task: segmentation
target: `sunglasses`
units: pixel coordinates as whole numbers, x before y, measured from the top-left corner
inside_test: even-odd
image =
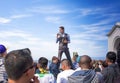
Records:
[[[27,72],[28,70],[36,67],[36,64],[33,64],[33,65],[26,69],[23,73]]]

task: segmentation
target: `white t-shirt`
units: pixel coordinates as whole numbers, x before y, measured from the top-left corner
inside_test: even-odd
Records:
[[[42,77],[39,76],[39,74],[35,74],[35,76],[37,76],[40,82],[41,83],[54,83],[55,82],[54,77],[52,74],[46,74]]]
[[[81,67],[79,67],[74,71],[80,71],[81,69]]]
[[[71,70],[64,70],[63,72],[59,73],[57,79],[57,83],[68,83],[68,76],[72,75],[75,71],[70,69]]]

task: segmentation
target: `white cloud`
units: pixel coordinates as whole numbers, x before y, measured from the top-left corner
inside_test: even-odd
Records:
[[[92,33],[94,34],[88,33],[79,33],[81,34],[76,34],[71,37],[78,39],[77,38],[81,39],[85,40],[83,39],[88,40],[93,40],[96,41],[94,40],[100,41],[107,40],[107,36],[102,34],[96,34]]]
[[[97,41],[92,40],[94,41],[90,40],[89,40],[77,38],[76,39],[72,39],[70,46],[69,44],[70,48],[70,51],[73,52],[75,51],[79,53],[79,55],[85,55],[85,54],[90,56],[93,57],[103,57],[105,55],[106,51],[105,46],[102,46],[97,43]]]
[[[8,48],[8,52],[9,51],[17,49],[26,48],[30,48],[32,52],[32,57],[33,55],[34,60],[38,60],[39,57],[43,57],[43,56],[49,59],[53,58],[51,57],[53,56],[57,56],[58,48],[58,44],[55,43],[55,40],[52,40],[52,39],[48,41],[44,39],[44,38],[40,36],[41,37],[37,37],[30,33],[19,30],[12,30],[10,31],[1,31],[0,36],[0,40],[1,44],[3,44]],[[103,54],[104,56],[105,51],[103,46],[98,45],[96,41],[88,39],[83,38],[85,37],[89,37],[88,35],[82,34],[78,34],[74,35],[71,35],[71,43],[69,45],[71,55],[72,57],[72,52],[77,51],[80,55],[87,54],[93,57],[98,55],[100,54],[98,53]],[[4,34],[4,36],[1,35]],[[102,53],[99,52],[104,52]]]
[[[32,52],[32,55],[34,59],[35,60],[39,59],[38,58],[43,56],[49,58],[47,59],[51,59],[51,58],[54,54],[54,56],[56,55],[57,57],[57,43],[56,45],[55,41],[51,40],[52,41],[43,40],[42,37],[38,38],[40,37],[35,37],[35,36],[27,32],[26,32],[19,30],[13,30],[9,31],[1,31],[0,36],[0,43],[5,45],[8,49],[8,51],[14,50],[17,49],[26,48],[30,48]],[[4,33],[4,37],[3,35]]]
[[[88,16],[92,16],[92,17],[97,19],[102,18],[107,18],[105,17],[112,18],[116,18],[112,20],[118,19],[118,18],[120,15],[118,12],[114,11],[114,7],[104,7],[106,8],[101,7],[97,7],[95,8],[78,8],[73,11],[73,13],[79,14],[74,17],[75,18],[76,18]]]
[[[15,19],[18,19],[28,17],[33,16],[30,14],[19,14],[17,15],[13,15],[7,18],[1,17],[0,18],[0,24],[6,24],[11,22]]]
[[[103,11],[107,9],[104,8],[78,8],[74,10],[73,13],[77,13],[78,14],[75,18],[86,16],[90,15],[94,15],[103,13]]]
[[[4,24],[12,22],[11,21],[11,19],[0,17],[0,24]]]
[[[82,30],[80,31],[79,32],[79,33],[72,35],[73,38],[78,39],[93,40],[98,41],[102,41],[107,40],[107,38],[106,33],[107,35],[106,30],[107,32],[110,28],[112,26],[108,24],[113,20],[109,19],[105,19],[100,21],[99,21],[95,23],[89,24],[83,24],[76,26],[72,26],[71,29],[75,28],[74,29],[74,30],[77,29],[77,30],[80,29]]]
[[[69,12],[68,10],[60,9],[59,7],[55,6],[37,6],[39,7],[28,8],[27,11],[35,13],[48,14],[65,14]]]
[[[80,9],[80,13],[83,17],[84,16],[88,15],[92,12],[94,11],[91,9]]]
[[[26,38],[30,36],[28,35],[22,31],[18,30],[15,30],[11,31],[1,31],[0,36],[0,38],[6,38],[13,37]],[[6,34],[4,36],[1,34]]]
[[[60,22],[61,24],[61,19],[62,18],[58,17],[49,16],[44,19],[48,22],[59,24]]]
[[[28,17],[33,16],[30,14],[17,14],[19,15],[14,15],[9,18],[15,19]]]

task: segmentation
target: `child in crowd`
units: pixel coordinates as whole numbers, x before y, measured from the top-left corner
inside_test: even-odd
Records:
[[[54,83],[55,81],[54,80],[54,76],[47,71],[48,59],[44,58],[46,57],[41,57],[38,62],[38,69],[36,70],[36,74],[34,75],[38,76],[38,78],[40,81],[40,83]]]
[[[59,68],[60,63],[59,59],[55,56],[52,57],[52,62],[49,67],[50,73],[52,73],[54,75],[55,79],[57,79],[57,75],[60,73]]]

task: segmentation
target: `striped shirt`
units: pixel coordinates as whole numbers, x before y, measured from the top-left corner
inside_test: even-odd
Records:
[[[0,57],[0,82],[3,81],[5,83],[5,82],[7,79],[7,75],[5,71],[4,62],[4,58],[2,57]]]

